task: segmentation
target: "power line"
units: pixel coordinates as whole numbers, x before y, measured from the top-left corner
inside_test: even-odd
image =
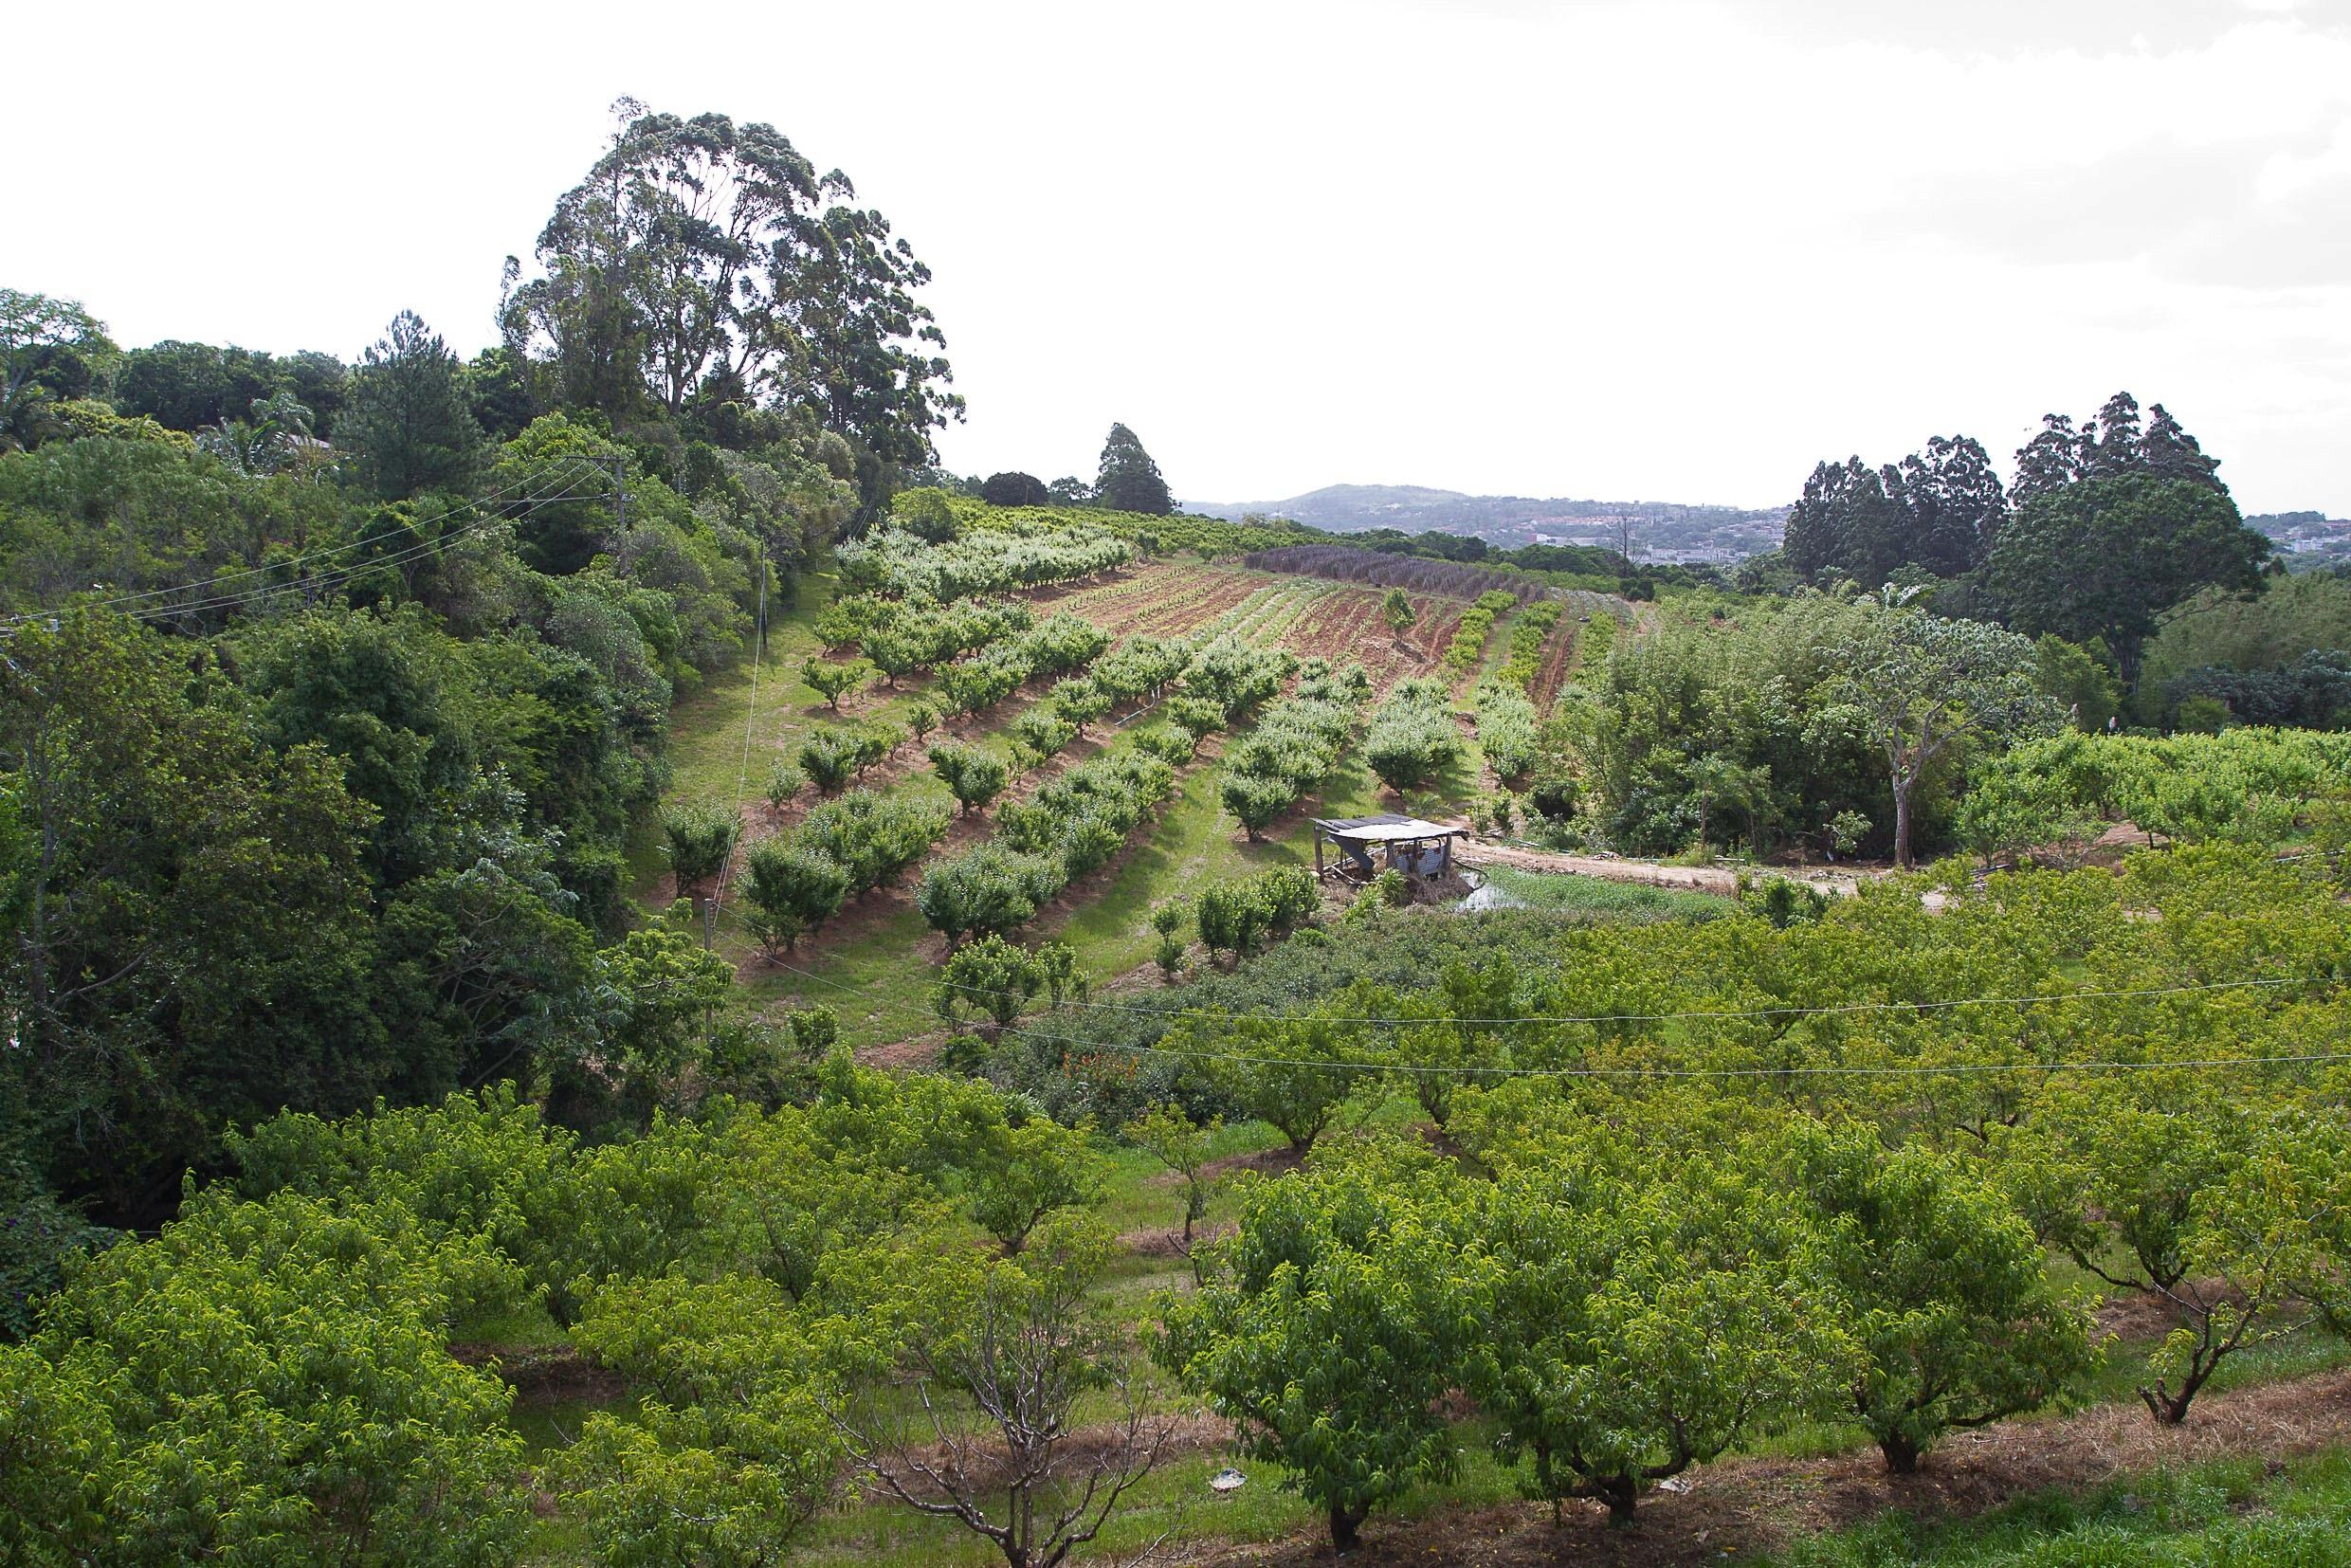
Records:
[[[398,552],[317,576],[191,602],[154,607],[126,613],[127,618],[141,621],[156,621],[202,611],[225,611],[291,592],[318,592],[340,586],[363,571],[393,566],[449,550],[464,539],[503,522],[520,521],[547,506],[584,496],[587,492],[569,488],[556,492],[531,496],[520,511],[509,516],[496,513],[431,540],[424,541]]]
[[[764,562],[765,539],[760,538],[757,566],[759,581],[758,606],[755,625],[755,646],[746,713],[744,739],[729,836],[705,927],[707,944],[715,933],[730,874],[733,855],[741,835],[741,813],[747,790],[748,771],[752,753],[758,702],[758,687],[767,628],[766,617],[768,574]]]
[[[1975,1063],[1689,1068],[1660,1067],[1527,1067],[1278,1057],[1118,1042],[1025,1028],[1014,1024],[1025,1038],[1172,1059],[1317,1068],[1335,1071],[1381,1072],[1483,1079],[1743,1080],[1795,1077],[1943,1077],[2026,1072],[2141,1071],[2351,1063],[2351,1052],[2324,1052],[2256,1057],[2130,1061],[2115,1059],[2070,1062]],[[2239,985],[2321,985],[2339,990],[2339,982],[2315,979],[2279,979],[2099,993],[2061,993],[2029,1000],[2055,1002],[2079,997],[2162,994]],[[861,996],[869,993],[780,962],[777,967],[818,984]],[[1985,997],[1950,1004],[2009,1005],[2019,999]]]
[[[1779,1006],[1740,1010],[1696,1010],[1649,1013],[1538,1014],[1491,1017],[1403,1017],[1317,1013],[1319,1021],[1383,1027],[1414,1027],[1442,1022],[1486,1027],[1527,1025],[1579,1025],[1745,1020],[1793,1016],[1844,1015],[1878,1012],[1931,1012],[1977,1007],[2024,1006],[2097,999],[2115,999],[2332,983],[2324,977],[2289,976],[2192,983],[2170,986],[1914,1001],[1884,1000],[1825,1006]],[[1065,1005],[1103,1012],[1159,1018],[1177,1018],[1202,1011],[1196,1008],[1156,1008],[1075,1000]],[[986,994],[996,994],[941,979],[941,986]]]
[[[92,608],[108,609],[159,597],[184,593],[263,574],[273,573],[362,548],[370,544],[407,534],[494,501],[519,490],[526,491],[557,466],[574,471],[562,482],[568,484],[576,478],[576,465],[587,460],[569,456],[542,465],[477,500],[465,501],[434,516],[338,545],[325,547],[283,559],[244,568],[195,581],[123,594],[93,602]],[[44,617],[48,611],[34,611],[0,618],[0,625],[16,625]],[[171,606],[173,613],[204,605]],[[261,592],[276,592],[287,585],[274,585]]]

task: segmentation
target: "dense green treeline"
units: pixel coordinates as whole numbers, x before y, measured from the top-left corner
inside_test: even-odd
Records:
[[[1461,958],[1431,988],[1426,949],[1303,1004],[1269,972],[1246,1017],[1170,1002],[1157,1041],[1109,1031],[1134,1006],[1077,998],[1002,1052],[1141,1051],[1159,1076],[1136,1136],[1188,1161],[1180,1128],[1264,1116],[1310,1151],[1303,1171],[1241,1179],[1235,1231],[1194,1251],[1199,1286],[1158,1299],[1152,1354],[1326,1517],[1341,1545],[1413,1487],[1441,1484],[1481,1442],[1533,1498],[1593,1498],[1624,1516],[1657,1480],[1800,1421],[1855,1434],[1899,1470],[1928,1463],[1949,1432],[2077,1395],[2100,1357],[2084,1297],[2048,1260],[2178,1313],[2181,1329],[2126,1370],[2156,1421],[2177,1421],[2233,1360],[2317,1319],[2342,1321],[2351,1150],[2341,1136],[2342,1071],[2308,1044],[2342,1037],[2346,929],[2332,871],[2240,847],[2141,852],[2124,869],[1946,881],[1935,909],[1897,882],[1786,926],[1748,915],[1650,927],[1507,921],[1458,933]],[[1132,1481],[1153,1468],[1170,1413],[1102,1290],[1115,1249],[1095,1217],[1107,1168],[1094,1134],[981,1082],[857,1069],[811,1026],[795,1065],[751,1102],[718,1101],[622,1141],[586,1141],[506,1091],[335,1121],[288,1115],[229,1142],[233,1169],[153,1241],[113,1248],[57,1296],[30,1341],[0,1352],[0,1441],[17,1551],[34,1562],[136,1540],[157,1560],[283,1540],[368,1560],[514,1560],[531,1487],[554,1496],[595,1561],[774,1561],[846,1486],[920,1504],[957,1498],[1024,1552],[1084,1537],[1116,1515],[1122,1485],[1065,1514],[1087,1473]],[[519,1454],[500,1383],[448,1355],[447,1341],[536,1318],[644,1392],[633,1413],[597,1412],[535,1468]],[[952,1424],[1032,1454],[1032,1486],[923,1478],[936,1429],[906,1406],[910,1378]],[[1445,1154],[1373,1114],[1399,1097],[1443,1128]],[[1333,954],[1300,936],[1276,958],[1303,975]],[[1468,1391],[1491,1421],[1457,1427],[1447,1391]],[[1438,928],[1446,917],[1397,911],[1371,930]]]
[[[0,758],[5,760],[7,945],[0,984],[25,1047],[1,1068],[0,1202],[10,1213],[9,1321],[19,1325],[78,1232],[60,1198],[110,1224],[150,1224],[173,1209],[185,1173],[218,1168],[224,1134],[287,1107],[329,1116],[514,1079],[577,1127],[639,1125],[694,1056],[723,1036],[772,1057],[775,1033],[720,1020],[728,971],[675,931],[629,931],[623,841],[662,792],[670,704],[751,647],[762,605],[789,603],[797,575],[930,458],[928,433],[956,411],[935,328],[912,293],[928,275],[837,173],[821,176],[770,127],[658,115],[626,102],[612,144],[541,234],[538,277],[511,277],[501,345],[465,363],[408,312],[354,365],[173,341],[126,352],[80,306],[9,290],[0,301],[8,400],[0,425]],[[699,204],[717,189],[733,207],[716,227]]]

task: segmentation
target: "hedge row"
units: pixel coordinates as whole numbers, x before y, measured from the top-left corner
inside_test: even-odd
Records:
[[[1002,808],[994,839],[933,866],[924,877],[917,901],[928,923],[954,942],[975,933],[1004,934],[1023,924],[1073,880],[1107,863],[1173,790],[1176,772],[1167,760],[1139,748],[1098,755],[1044,785],[1031,799]]]
[[[841,544],[835,556],[843,582],[854,590],[930,598],[943,604],[976,594],[1073,580],[1108,571],[1130,559],[1134,552],[1126,542],[1093,529],[1055,530],[1011,528],[971,534],[935,545],[901,529],[885,529],[866,539]]]
[[[1388,695],[1370,729],[1365,745],[1366,759],[1382,782],[1401,793],[1428,782],[1461,757],[1463,739],[1451,714],[1449,694],[1443,684],[1424,678],[1400,682]]]
[[[939,672],[935,690],[940,706],[950,713],[974,714],[985,710],[1038,676],[1063,674],[1084,667],[1099,656],[1111,640],[1103,630],[1073,615],[1059,612],[1015,636],[996,643]]]
[[[1499,779],[1509,781],[1523,776],[1534,765],[1538,756],[1537,732],[1539,715],[1522,688],[1497,680],[1482,683],[1473,694],[1472,706],[1479,739],[1486,759]]]
[[[1309,659],[1301,667],[1301,677],[1291,695],[1271,705],[1251,732],[1227,748],[1220,797],[1254,841],[1331,771],[1354,730],[1359,706],[1370,694],[1370,679],[1358,664],[1335,671],[1326,660]]]
[[[1481,662],[1497,615],[1516,606],[1519,601],[1512,595],[1496,590],[1481,594],[1460,622],[1443,661],[1446,667],[1459,673],[1467,673]]]
[[[1529,607],[1513,625],[1508,656],[1499,678],[1523,691],[1530,691],[1541,666],[1543,647],[1561,615],[1561,607],[1557,601],[1544,601]]]
[[[949,816],[940,807],[859,789],[815,807],[793,830],[753,846],[740,884],[746,906],[745,919],[756,939],[770,951],[788,950],[836,914],[846,902],[885,883],[923,858],[947,831]]]

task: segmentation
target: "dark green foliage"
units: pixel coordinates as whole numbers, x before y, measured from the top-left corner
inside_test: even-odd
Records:
[[[2333,730],[2351,726],[2351,651],[2312,651],[2293,662],[2269,670],[2235,671],[2223,665],[2192,670],[2164,682],[2160,695],[2164,707],[2181,718],[2182,728],[2191,704],[2200,699],[2220,702],[2230,722],[2248,725],[2283,726]]]
[[[2096,415],[2076,426],[2070,417],[2052,413],[2044,417],[2044,428],[2017,452],[2014,498],[2016,506],[2081,483],[2134,478],[2196,484],[2226,497],[2228,487],[2216,477],[2217,465],[2160,404],[2149,407],[2143,426],[2140,405],[2126,391],[2112,395]]]
[[[981,748],[950,741],[932,746],[928,755],[939,776],[945,782],[965,814],[984,807],[1001,793],[1010,779],[1010,769],[1003,759]]]
[[[1936,576],[1956,577],[1979,567],[2007,518],[2007,497],[1983,447],[1972,439],[1934,437],[1921,453],[1873,470],[1854,457],[1843,465],[1818,464],[1788,519],[1784,550],[1788,564],[1805,579],[1845,576],[1871,589],[1891,579],[1903,567],[1915,567]]]
[[[243,417],[251,405],[285,391],[312,411],[317,435],[330,436],[350,394],[350,375],[343,364],[332,356],[310,351],[284,357],[236,348],[169,340],[124,352],[113,383],[114,404],[124,415],[152,417],[167,428],[192,432]]]
[[[1133,432],[1122,424],[1114,424],[1106,440],[1094,490],[1094,504],[1117,511],[1164,516],[1174,511],[1172,495],[1157,465]]]
[[[1053,499],[1045,483],[1030,474],[1009,470],[990,476],[980,486],[980,499],[993,506],[1039,506],[1051,503]]]
[[[2243,525],[2234,501],[2214,484],[2135,472],[2119,478],[2082,480],[2038,493],[2024,501],[1991,552],[1984,580],[2013,627],[2031,634],[2051,632],[2080,644],[2100,638],[2113,650],[2124,681],[2136,681],[2141,647],[2157,628],[2159,614],[2207,588],[2255,593],[2271,548],[2266,538]]]
[[[676,886],[681,892],[720,875],[734,844],[739,824],[731,813],[716,806],[679,806],[663,811],[661,820]]]
[[[462,363],[413,312],[403,312],[392,319],[386,337],[369,349],[352,381],[351,403],[337,430],[337,446],[350,451],[358,477],[380,496],[396,501],[428,491],[465,491],[480,472],[486,455],[481,432],[472,416]]]

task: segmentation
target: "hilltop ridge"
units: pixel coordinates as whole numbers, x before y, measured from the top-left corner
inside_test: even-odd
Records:
[[[1636,553],[1649,559],[1737,560],[1778,546],[1787,509],[1653,501],[1475,495],[1429,486],[1340,483],[1279,501],[1223,503],[1187,501],[1187,510],[1233,521],[1251,514],[1277,515],[1329,531],[1357,532],[1391,527],[1406,532],[1435,531],[1479,537],[1503,547],[1549,542],[1618,545],[1620,532],[1629,527]]]

